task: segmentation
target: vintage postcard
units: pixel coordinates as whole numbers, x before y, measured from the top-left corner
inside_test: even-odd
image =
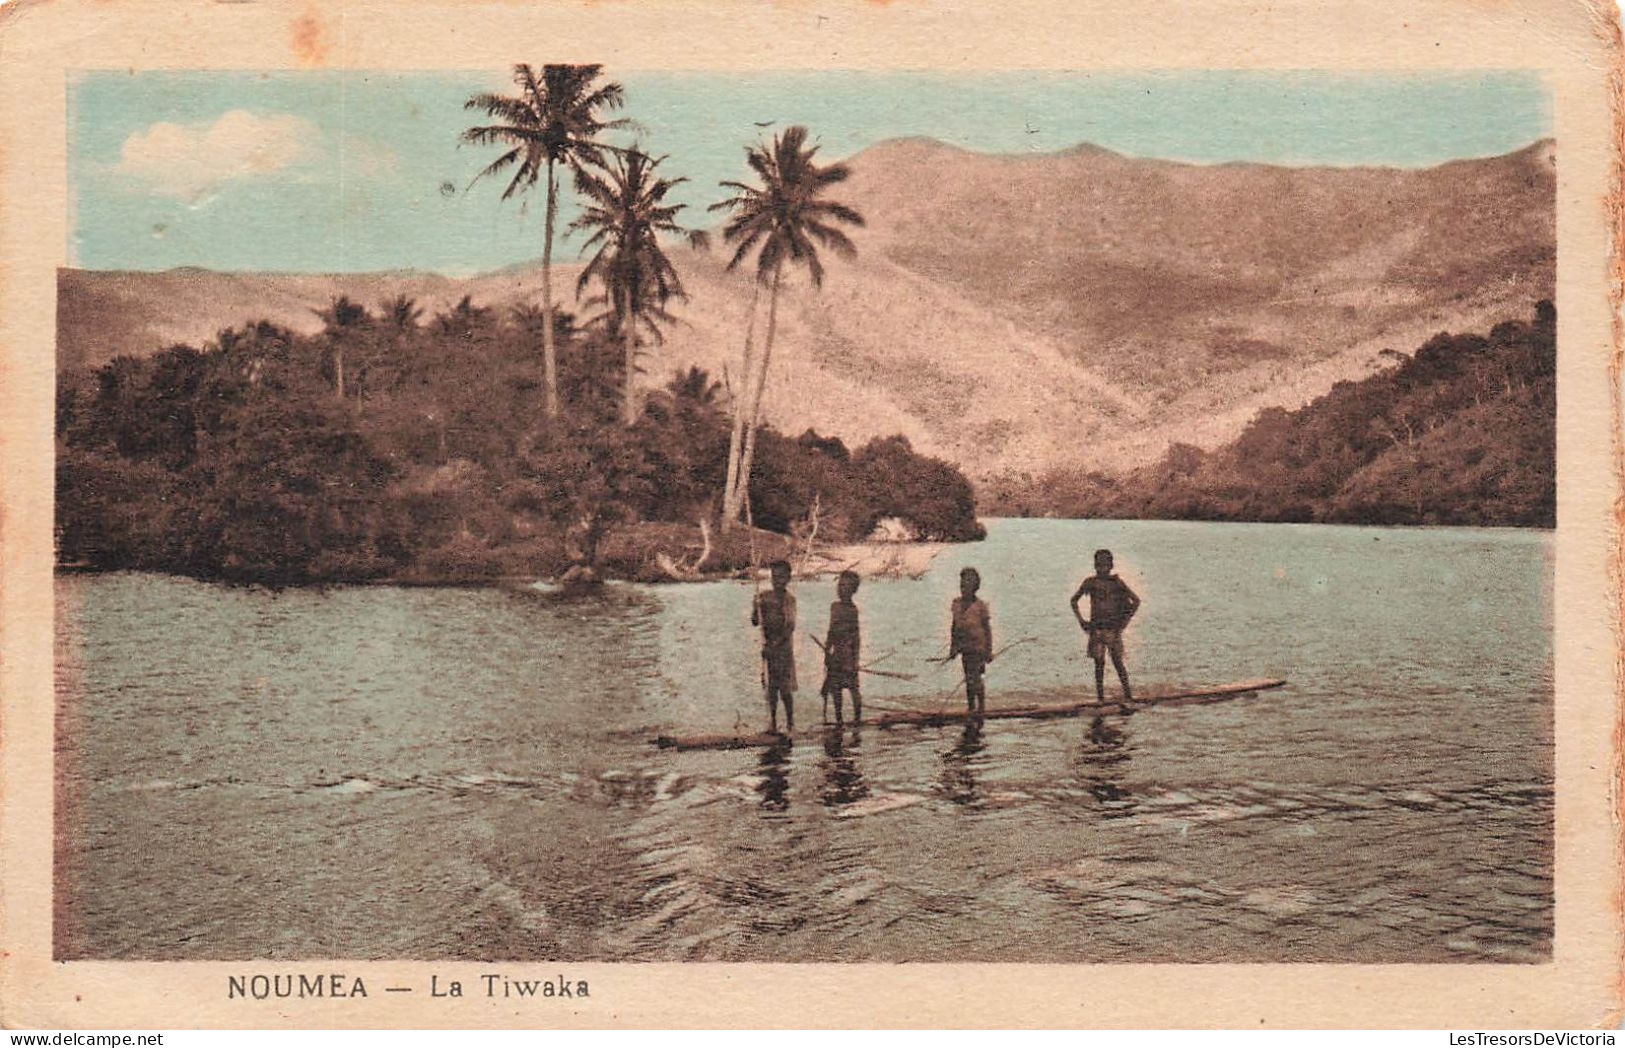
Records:
[[[968,0],[650,0],[638,3],[44,2],[0,8],[0,446],[3,450],[3,928],[0,1017],[10,1027],[987,1026],[1598,1027],[1619,1021],[1617,139],[1614,11],[1574,0],[1148,5]]]

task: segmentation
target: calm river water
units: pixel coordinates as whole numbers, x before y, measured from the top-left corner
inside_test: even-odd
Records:
[[[954,671],[923,661],[946,647],[947,609],[962,564],[980,568],[998,644],[1031,636],[990,668],[989,704],[1092,693],[1091,668],[1065,602],[1102,545],[1146,602],[1127,639],[1137,689],[1283,675],[1288,688],[1230,702],[1106,717],[945,728],[850,729],[767,751],[669,752],[650,745],[655,732],[723,730],[762,723],[748,583],[612,587],[590,600],[500,590],[363,587],[272,593],[135,573],[58,579],[59,807],[57,954],[65,958],[229,959],[325,957],[443,959],[1078,961],[1542,961],[1552,930],[1551,535],[1529,531],[1126,522],[992,521],[988,541],[950,549],[921,580],[867,580],[860,591],[867,655],[918,680],[866,679],[871,709],[957,703]],[[823,631],[833,584],[800,583],[802,723],[817,721],[820,663],[806,631]]]

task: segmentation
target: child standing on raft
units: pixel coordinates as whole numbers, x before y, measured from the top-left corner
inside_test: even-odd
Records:
[[[1133,698],[1123,656],[1123,630],[1141,605],[1140,598],[1113,572],[1114,558],[1110,550],[1102,549],[1094,553],[1095,575],[1085,579],[1071,598],[1071,607],[1080,625],[1089,635],[1087,653],[1094,662],[1097,702],[1104,704],[1104,668],[1106,657],[1110,656],[1122,686],[1122,698],[1125,703],[1132,702]],[[1079,609],[1079,602],[1086,593],[1090,598],[1090,617],[1086,620]]]
[[[843,690],[851,693],[855,721],[861,722],[862,716],[859,670],[861,640],[859,610],[853,601],[861,580],[855,571],[845,569],[839,576],[837,582],[837,600],[831,604],[828,629],[825,640],[825,677],[821,694],[834,700],[836,723],[843,721]]]
[[[960,574],[961,595],[953,600],[951,607],[952,619],[948,662],[957,656],[962,659],[968,711],[985,712],[985,687],[983,679],[986,666],[993,658],[990,612],[987,604],[977,597],[981,579],[975,568],[965,567]]]
[[[753,602],[751,624],[761,628],[766,678],[766,698],[770,713],[770,732],[778,733],[778,705],[783,702],[787,732],[794,732],[793,698],[797,685],[793,644],[796,622],[796,599],[788,590],[791,573],[789,562],[779,560],[770,564],[771,590],[766,593],[758,593]]]

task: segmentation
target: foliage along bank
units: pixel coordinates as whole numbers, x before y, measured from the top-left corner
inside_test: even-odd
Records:
[[[1325,395],[1295,412],[1273,407],[1259,413],[1235,442],[1212,451],[1175,443],[1158,462],[1117,477],[1083,467],[1034,478],[1009,478],[993,486],[984,500],[996,514],[1120,518],[1341,523],[1345,524],[1555,527],[1556,313],[1550,302],[1541,301],[1532,318],[1499,323],[1487,334],[1437,335],[1410,354],[1386,353],[1395,365],[1359,381],[1340,382]]]
[[[176,344],[148,358],[119,357],[91,374],[63,376],[57,399],[57,534],[59,561],[99,570],[140,569],[211,579],[281,585],[378,579],[435,582],[554,576],[579,563],[620,578],[664,579],[660,556],[703,572],[731,570],[802,545],[815,526],[819,541],[861,540],[884,518],[900,518],[922,538],[956,541],[981,538],[972,488],[954,467],[915,453],[900,436],[853,448],[811,432],[795,439],[763,426],[750,486],[754,524],[778,536],[738,530],[724,540],[714,526],[727,463],[730,423],[724,392],[705,372],[689,371],[649,397],[633,426],[620,421],[625,355],[614,331],[577,331],[569,314],[555,314],[561,411],[551,419],[543,409],[544,368],[535,351],[544,313],[524,306],[502,315],[466,300],[430,319],[404,298],[371,310],[342,298],[324,313],[325,330],[306,337],[262,321],[225,331],[202,348]],[[711,525],[711,556],[700,565],[702,519]]]

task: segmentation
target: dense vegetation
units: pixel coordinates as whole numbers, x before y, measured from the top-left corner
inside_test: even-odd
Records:
[[[426,325],[414,301],[398,297],[374,313],[342,296],[323,312],[324,330],[307,338],[265,322],[222,332],[204,349],[175,345],[148,359],[117,357],[87,380],[67,376],[58,399],[58,539],[61,558],[97,568],[147,568],[207,578],[280,584],[384,577],[444,581],[520,575],[687,577],[776,555],[796,541],[865,538],[884,518],[897,518],[921,537],[961,540],[981,537],[970,485],[951,466],[916,455],[901,436],[856,450],[810,432],[793,441],[759,424],[785,261],[821,280],[820,246],[848,258],[856,248],[832,223],[862,224],[856,212],[821,195],[848,176],[844,165],[818,165],[806,129],[795,125],[745,153],[756,184],[728,181],[730,269],[756,253],[756,280],[769,302],[760,352],[754,354],[754,314],[744,336],[744,395],[729,397],[704,373],[693,369],[647,399],[637,378],[648,347],[662,342],[670,301],[687,297],[665,245],[679,239],[701,248],[708,234],[684,226],[660,158],[604,136],[635,126],[611,114],[625,105],[625,91],[595,64],[519,64],[512,67],[513,94],[477,93],[463,104],[485,118],[459,135],[462,142],[498,150],[475,178],[502,177],[502,200],[546,188],[540,304],[501,315],[464,300]],[[580,325],[557,309],[552,288],[552,252],[564,175],[585,204],[568,228],[585,234],[576,299],[601,310]],[[739,517],[768,531],[732,529]]]
[[[325,314],[324,331],[304,337],[263,322],[225,331],[202,349],[178,344],[147,358],[120,357],[91,374],[64,377],[58,393],[57,521],[60,559],[102,569],[137,568],[215,579],[285,584],[387,577],[439,581],[559,574],[575,563],[631,578],[663,577],[658,554],[693,568],[703,545],[698,522],[713,532],[728,458],[730,422],[725,392],[703,372],[691,371],[648,398],[631,427],[622,422],[625,354],[615,327],[581,332],[563,312],[555,320],[560,409],[552,418],[544,411],[544,364],[535,350],[544,313],[526,307],[502,316],[467,301],[426,321],[412,301],[397,299],[375,312],[341,298]],[[719,536],[703,570],[735,568],[816,530],[819,541],[863,538],[885,517],[899,517],[923,536],[957,541],[981,536],[970,484],[950,466],[915,454],[900,436],[852,449],[811,432],[794,439],[763,427],[752,472],[751,507],[758,531]]]
[[[1394,352],[1395,365],[1358,382],[1340,382],[1326,395],[1297,411],[1263,410],[1233,443],[1210,452],[1185,444],[1174,444],[1159,462],[1118,478],[1083,469],[1004,481],[993,493],[994,512],[1091,517],[1396,524],[1496,525],[1550,527],[1555,525],[1555,310],[1543,300],[1532,321],[1504,322],[1484,336],[1438,334],[1408,357]]]

